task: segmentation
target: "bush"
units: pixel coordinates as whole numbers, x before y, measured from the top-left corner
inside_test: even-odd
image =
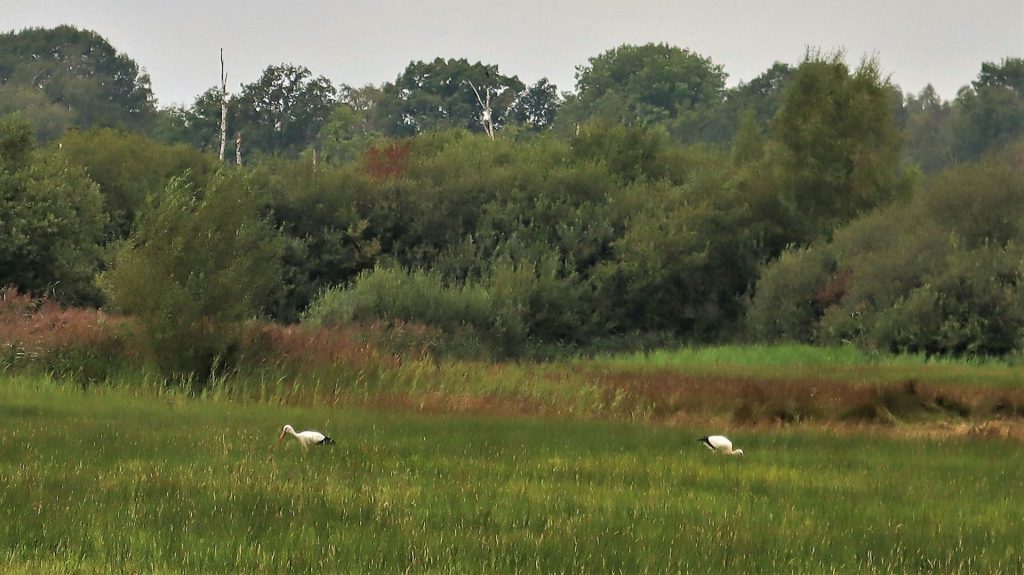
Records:
[[[1024,298],[1020,297],[1024,274],[1024,250],[1012,244],[1007,249],[991,248],[960,252],[951,256],[943,271],[895,305],[872,318],[866,337],[871,345],[893,351],[945,355],[1006,355],[1024,347]]]
[[[537,264],[528,262],[517,265],[507,261],[498,262],[491,270],[488,279],[488,288],[494,299],[494,307],[500,311],[498,319],[504,326],[505,341],[508,348],[516,348],[527,336],[536,344],[573,345],[586,342],[593,334],[592,319],[590,315],[592,296],[587,285],[578,280],[575,274],[566,274],[554,255],[550,255]]]
[[[141,214],[131,238],[120,246],[112,268],[101,275],[100,283],[113,305],[120,310],[137,316],[148,349],[165,375],[203,382],[216,366],[231,362],[241,336],[241,323],[260,312],[263,303],[280,282],[279,238],[274,229],[259,215],[261,201],[240,174],[221,172],[204,188],[199,190],[180,178],[171,182],[159,204],[150,204]]]
[[[0,285],[13,285],[23,292],[39,295],[48,294],[64,303],[97,303],[98,293],[93,281],[102,259],[101,243],[106,217],[103,211],[103,199],[98,188],[81,169],[72,168],[61,154],[34,151],[30,127],[14,118],[0,118]]]
[[[910,292],[922,286],[934,271],[942,268],[951,248],[947,232],[928,217],[917,203],[895,205],[861,218],[837,232],[831,246],[846,284],[843,292],[832,299],[817,327],[816,340],[828,346],[846,341],[861,342],[867,325],[881,312],[904,300]]]
[[[407,322],[419,323],[436,328],[449,337],[482,338],[487,347],[502,354],[510,353],[524,342],[525,335],[517,306],[497,301],[484,286],[474,283],[446,284],[438,273],[420,270],[407,271],[394,268],[377,267],[360,275],[351,287],[328,289],[310,307],[303,316],[303,322],[320,326],[329,326],[353,322],[366,323],[385,322],[397,324]]]
[[[1016,146],[972,164],[959,166],[936,177],[912,199],[869,214],[835,232],[833,241],[821,247],[788,252],[766,268],[748,311],[751,335],[764,340],[785,338],[833,344],[846,339],[875,349],[936,355],[1007,355],[1024,350],[1024,298],[1020,297],[1024,260],[1024,211],[1024,172],[1019,168],[1024,146]]]
[[[820,245],[809,248],[791,250],[783,253],[781,257],[764,268],[755,293],[748,308],[747,323],[748,333],[758,341],[789,341],[812,342],[815,338],[817,323],[826,308],[836,296],[834,292],[837,287],[832,281],[836,276],[836,262],[830,248]]]

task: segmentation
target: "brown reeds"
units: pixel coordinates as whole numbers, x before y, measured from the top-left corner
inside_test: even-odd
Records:
[[[955,422],[977,423],[994,420],[1024,419],[1024,390],[1013,390],[925,383],[910,380],[881,384],[834,380],[737,377],[683,374],[670,369],[640,372],[627,370],[595,372],[580,376],[597,382],[609,396],[619,397],[619,409],[625,412],[645,412],[654,421],[688,421],[697,418],[729,418],[733,423],[750,425],[807,423],[870,424]]]
[[[929,381],[927,376],[868,382],[850,370],[848,380],[831,373],[815,379],[804,374],[787,377],[776,372],[769,376],[691,373],[669,367],[658,369],[605,368],[576,364],[527,364],[441,360],[431,346],[431,332],[414,325],[335,326],[327,329],[253,321],[244,328],[235,364],[240,382],[235,392],[285,403],[311,405],[360,404],[374,409],[436,413],[474,413],[493,416],[596,417],[639,420],[671,425],[697,422],[746,426],[811,425],[837,429],[883,429],[990,437],[1024,437],[1024,390],[962,382]],[[130,319],[90,309],[63,308],[55,303],[7,289],[0,293],[0,369],[42,368],[55,375],[89,383],[104,381],[119,365],[130,371],[144,369],[146,357],[133,335],[137,328]],[[260,379],[254,388],[246,379]]]
[[[78,308],[64,308],[51,300],[36,298],[20,293],[15,288],[6,288],[0,294],[0,344],[7,361],[35,361],[57,352],[72,350],[95,350],[119,347],[129,323],[125,318],[109,315],[99,310]]]

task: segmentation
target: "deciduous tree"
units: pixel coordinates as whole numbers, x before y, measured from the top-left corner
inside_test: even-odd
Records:
[[[642,126],[662,124],[686,141],[699,139],[699,125],[707,111],[722,102],[726,76],[721,66],[704,57],[687,50],[665,44],[640,45],[622,45],[590,59],[588,64],[577,68],[576,94],[564,106],[561,114],[566,122],[578,124],[595,117],[610,121]]]
[[[107,242],[124,239],[128,236],[137,215],[149,199],[158,199],[168,182],[175,177],[181,177],[201,187],[211,175],[214,165],[209,156],[185,144],[168,145],[157,142],[142,135],[113,129],[94,129],[68,132],[60,141],[60,146],[70,163],[83,168],[100,187],[108,220]]]
[[[805,243],[816,238],[829,235],[832,228],[908,192],[912,182],[902,164],[901,135],[892,116],[892,101],[898,96],[887,78],[883,77],[877,61],[865,60],[852,74],[840,53],[828,55],[811,53],[799,67],[785,94],[782,106],[772,122],[772,141],[776,144],[766,156],[766,161],[777,166],[783,181],[776,182],[776,190],[783,204],[795,211],[793,234],[782,243]]]
[[[930,83],[919,94],[907,96],[904,103],[906,143],[906,156],[926,174],[936,173],[955,163],[954,131],[958,122],[959,110],[942,100]]]
[[[260,313],[270,294],[280,286],[280,239],[273,226],[261,216],[264,203],[244,176],[237,172],[222,171],[204,188],[197,188],[183,179],[172,180],[159,201],[154,201],[142,212],[131,236],[117,251],[112,267],[100,276],[100,282],[113,307],[137,317],[142,325],[147,346],[166,375],[178,377],[198,377],[201,383],[218,364],[229,365],[240,334],[241,322]]]
[[[22,292],[40,295],[47,294],[65,303],[98,303],[98,293],[92,280],[101,263],[103,231],[106,220],[103,210],[103,199],[96,184],[91,181],[82,170],[72,166],[58,153],[34,150],[31,129],[27,124],[9,117],[0,118],[0,285],[13,285]]]
[[[314,77],[308,68],[285,64],[267,67],[257,81],[243,86],[237,100],[237,112],[236,123],[230,129],[235,133],[241,132],[246,150],[261,153],[280,153],[288,155],[295,155],[310,145],[330,115],[336,104],[337,91],[329,80],[322,76]],[[217,93],[216,117],[219,125],[220,109],[220,99]]]
[[[1007,58],[999,64],[984,63],[976,81],[968,88],[961,90],[957,98],[961,119],[957,132],[957,154],[960,161],[976,159],[986,151],[998,146],[1004,146],[1015,139],[1024,136],[1024,58]]]
[[[438,58],[431,62],[416,61],[409,64],[403,73],[393,82],[383,85],[380,105],[386,134],[397,136],[409,136],[426,131],[450,128],[462,128],[475,132],[484,132],[487,121],[497,130],[510,121],[510,108],[525,87],[516,76],[503,76],[495,65],[471,64],[465,59],[448,59]],[[489,114],[484,114],[483,100],[489,101]]]
[[[543,131],[552,128],[559,108],[561,104],[561,98],[555,85],[549,82],[547,78],[543,78],[527,88],[521,93],[512,106],[510,113],[510,118],[512,122],[522,125],[534,131]]]
[[[15,88],[35,90],[48,101],[72,112],[69,126],[86,127],[94,125],[144,130],[149,128],[155,113],[155,100],[150,87],[150,80],[129,57],[118,52],[100,34],[67,26],[59,26],[52,29],[32,28],[0,35],[0,78],[1,94]],[[47,129],[43,133],[51,136],[53,129]],[[36,104],[45,108],[44,99]]]

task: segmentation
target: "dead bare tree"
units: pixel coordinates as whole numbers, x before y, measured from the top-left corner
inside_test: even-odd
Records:
[[[226,84],[227,78],[224,67],[223,49],[220,49],[221,79],[221,111],[220,134],[219,160],[223,163],[225,156],[227,133],[227,122],[228,108]]]
[[[236,133],[235,146],[236,147],[235,154],[235,159],[236,165],[241,166],[242,164],[241,146],[242,142],[242,135],[240,131]]]
[[[480,122],[491,141],[495,139],[491,103],[491,92],[489,88],[485,86],[485,98],[482,98],[480,92],[474,84],[467,80],[466,82],[474,92],[481,107]]]

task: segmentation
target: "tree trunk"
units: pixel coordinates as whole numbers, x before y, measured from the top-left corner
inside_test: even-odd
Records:
[[[221,111],[220,134],[219,159],[223,164],[225,157],[227,135],[227,115],[228,111],[227,100],[226,83],[227,77],[224,70],[223,48],[220,51],[221,75]]]
[[[474,92],[481,107],[480,121],[485,131],[491,140],[495,140],[492,116],[490,88],[485,86],[486,103],[481,97],[480,93],[475,85],[471,82],[467,82]]]

